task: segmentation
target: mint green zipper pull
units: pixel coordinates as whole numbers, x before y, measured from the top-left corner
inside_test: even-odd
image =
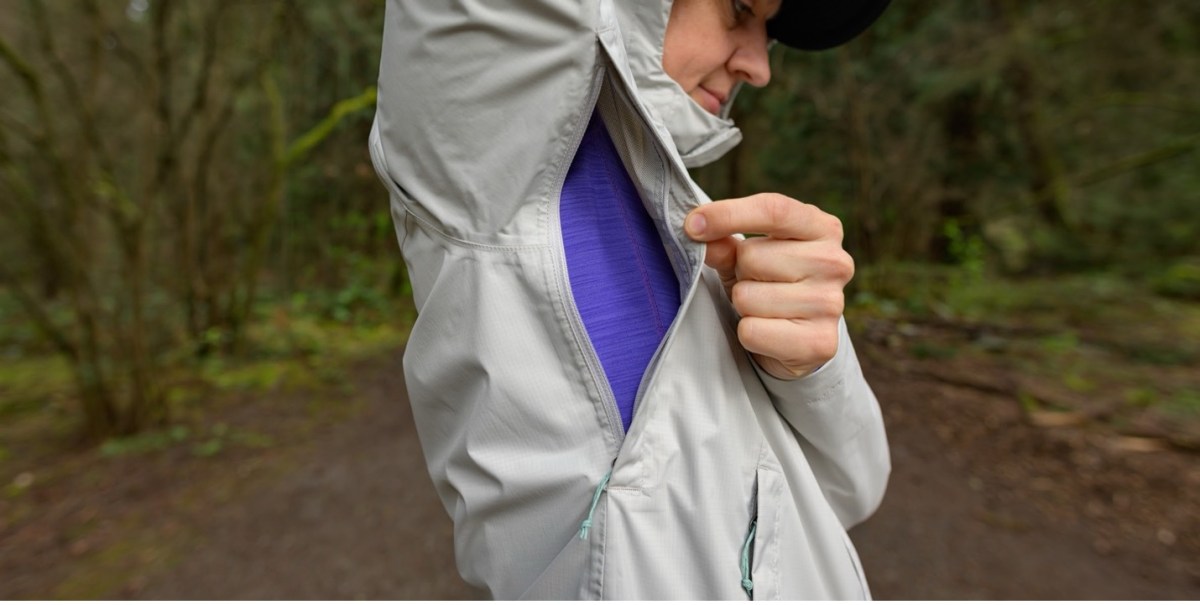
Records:
[[[748,596],[753,600],[753,589],[754,585],[751,576],[750,562],[751,550],[755,538],[756,532],[757,518],[751,524],[749,531],[746,537],[742,548],[741,559],[741,585]]]
[[[600,483],[595,489],[587,516],[581,525],[579,535],[579,540],[587,540],[589,530],[592,526],[594,513],[599,501],[601,494],[607,486],[611,478],[612,470],[610,469],[603,477]]]

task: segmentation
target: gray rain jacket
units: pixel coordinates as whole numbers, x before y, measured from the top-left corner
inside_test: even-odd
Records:
[[[760,371],[737,342],[736,316],[715,273],[703,266],[704,245],[688,240],[681,228],[687,211],[709,201],[684,169],[716,159],[741,139],[730,121],[705,113],[661,70],[661,46],[671,0],[388,0],[377,114],[369,144],[376,169],[390,192],[391,207],[419,313],[403,360],[407,384],[429,472],[454,523],[458,568],[464,579],[502,599],[861,599],[870,596],[845,528],[871,515],[882,497],[890,465],[878,403],[864,380],[843,323],[838,355],[809,378],[782,382]],[[683,306],[643,377],[628,435],[571,295],[558,214],[560,187],[594,109],[600,112],[658,230],[681,285]]]

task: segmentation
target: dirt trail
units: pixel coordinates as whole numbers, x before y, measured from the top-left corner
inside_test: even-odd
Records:
[[[426,471],[404,389],[399,354],[372,363],[357,374],[357,394],[368,404],[361,414],[333,428],[313,443],[307,456],[292,471],[247,494],[244,500],[213,512],[198,533],[206,537],[177,566],[124,596],[154,599],[477,599],[484,596],[463,583],[455,569],[451,524],[437,498]]]
[[[1089,440],[1025,426],[1011,404],[987,395],[912,377],[877,364],[868,373],[884,404],[895,468],[888,496],[875,518],[852,531],[877,599],[998,599],[1025,598],[1122,599],[1200,598],[1200,574],[1194,554],[1197,460],[1194,455],[1168,451],[1140,454],[1141,460],[1121,462],[1090,450]],[[120,596],[161,599],[476,598],[483,596],[463,584],[455,571],[450,525],[429,484],[406,402],[398,359],[382,359],[358,373],[359,391],[369,403],[364,412],[319,436],[294,469],[246,492],[242,499],[210,512],[193,530],[202,537],[167,570],[127,587]],[[1124,488],[1109,486],[1097,506],[1097,481],[1080,479],[1091,472],[1149,478]],[[1174,507],[1192,511],[1173,519],[1159,519]],[[1100,456],[1100,467],[1081,473],[1090,456]],[[1178,527],[1155,527],[1169,521]]]
[[[1194,539],[1200,507],[1200,462],[1194,455],[1171,451],[1136,454],[1107,451],[1076,429],[1049,430],[1025,425],[1014,402],[877,367],[867,373],[883,399],[894,470],[883,505],[872,518],[852,531],[876,599],[1197,599],[1200,595],[1200,561]],[[1164,531],[1171,531],[1172,545],[1163,544]]]

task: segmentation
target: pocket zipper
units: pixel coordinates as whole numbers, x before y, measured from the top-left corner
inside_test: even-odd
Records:
[[[753,600],[753,591],[754,585],[751,575],[752,553],[756,535],[757,517],[752,520],[741,550],[741,586],[751,600]]]

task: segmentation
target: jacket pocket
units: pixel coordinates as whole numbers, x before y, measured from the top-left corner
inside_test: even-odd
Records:
[[[777,472],[759,467],[756,472],[755,488],[752,495],[752,506],[753,514],[740,552],[741,585],[743,590],[751,600],[775,600],[779,598],[780,579],[779,568],[779,496],[782,485]]]

